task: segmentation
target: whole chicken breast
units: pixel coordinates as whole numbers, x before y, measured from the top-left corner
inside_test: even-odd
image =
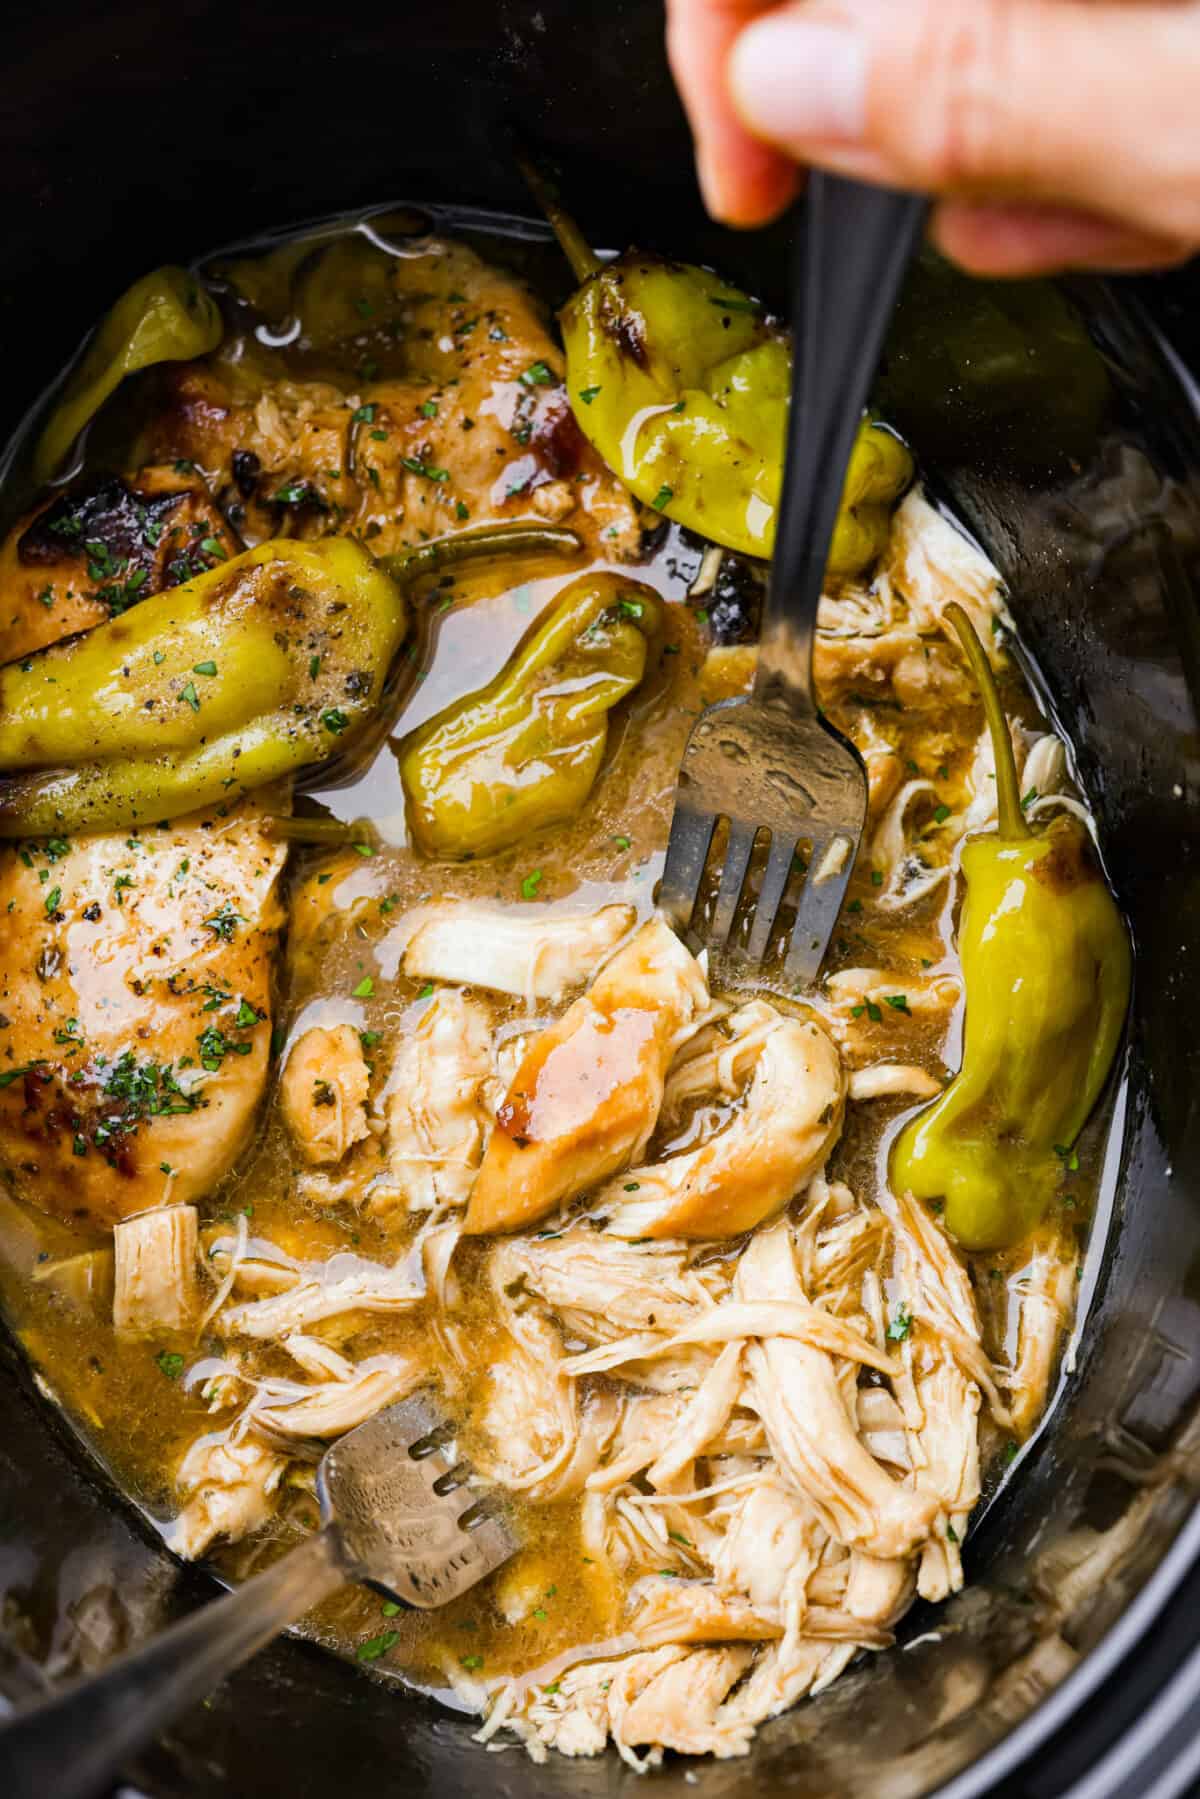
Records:
[[[222,817],[220,809],[136,836],[101,835],[4,847],[0,852],[0,912],[6,927],[0,942],[0,1158],[24,1198],[71,1223],[103,1226],[166,1202],[189,1201],[213,1188],[247,1141],[267,1079],[270,1049],[272,960],[284,914],[276,891],[287,848],[264,833],[257,808],[243,804]]]

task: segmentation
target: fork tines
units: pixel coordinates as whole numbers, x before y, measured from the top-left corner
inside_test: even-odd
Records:
[[[852,870],[866,812],[866,775],[858,755],[822,721],[780,713],[776,708],[740,701],[709,708],[695,726],[684,754],[659,901],[678,928],[746,967],[763,972],[774,942],[770,974],[792,988],[813,982],[836,924]],[[728,829],[711,917],[697,918],[697,907],[717,873],[710,865],[717,826],[724,819]],[[792,903],[796,914],[789,929],[783,922]]]

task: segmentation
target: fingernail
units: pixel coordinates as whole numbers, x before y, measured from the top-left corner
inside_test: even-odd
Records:
[[[723,176],[721,159],[715,155],[707,144],[702,142],[697,146],[696,157],[697,177],[706,210],[713,219],[719,222],[730,222],[730,202]]]
[[[730,63],[730,87],[744,123],[756,134],[789,147],[808,142],[855,142],[863,136],[866,123],[867,64],[862,38],[850,21],[804,18],[790,11],[770,15],[745,29],[735,44]]]

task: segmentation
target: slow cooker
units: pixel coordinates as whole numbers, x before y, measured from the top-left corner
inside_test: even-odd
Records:
[[[719,1764],[671,1760],[652,1780],[663,1799],[785,1793],[797,1799],[960,1799],[984,1794],[1111,1799],[1175,1799],[1200,1774],[1200,1148],[1200,388],[1195,275],[1003,290],[979,285],[927,260],[915,273],[889,345],[881,392],[935,484],[1001,567],[1044,700],[1071,742],[1137,947],[1135,1000],[1100,1211],[1056,1404],[967,1544],[967,1589],[946,1607],[911,1612],[898,1647],[761,1729],[749,1757]],[[51,13],[26,5],[9,12],[0,147],[6,435],[112,296],[144,269],[305,217],[386,201],[442,201],[530,213],[507,146],[514,127],[561,159],[574,205],[595,242],[673,250],[779,293],[787,226],[741,238],[706,221],[695,189],[686,128],[666,68],[658,0],[478,0],[344,16],[303,0],[282,11],[204,0],[99,7],[65,0]],[[472,1724],[286,1638],[223,1685],[129,1771],[126,1789],[154,1799],[350,1793],[569,1799],[631,1791],[639,1778],[617,1760],[529,1762],[518,1750],[491,1756],[471,1741]],[[214,1594],[208,1575],[176,1563],[93,1463],[5,1341],[0,1417],[0,1691],[13,1703],[103,1661]]]

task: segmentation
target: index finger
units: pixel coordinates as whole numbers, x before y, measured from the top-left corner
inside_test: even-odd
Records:
[[[672,69],[695,139],[698,177],[705,203],[713,217],[732,225],[751,226],[765,223],[783,210],[796,192],[798,175],[789,158],[750,135],[736,117],[727,91],[726,70],[730,49],[744,26],[773,9],[779,0],[667,0],[667,46]]]

